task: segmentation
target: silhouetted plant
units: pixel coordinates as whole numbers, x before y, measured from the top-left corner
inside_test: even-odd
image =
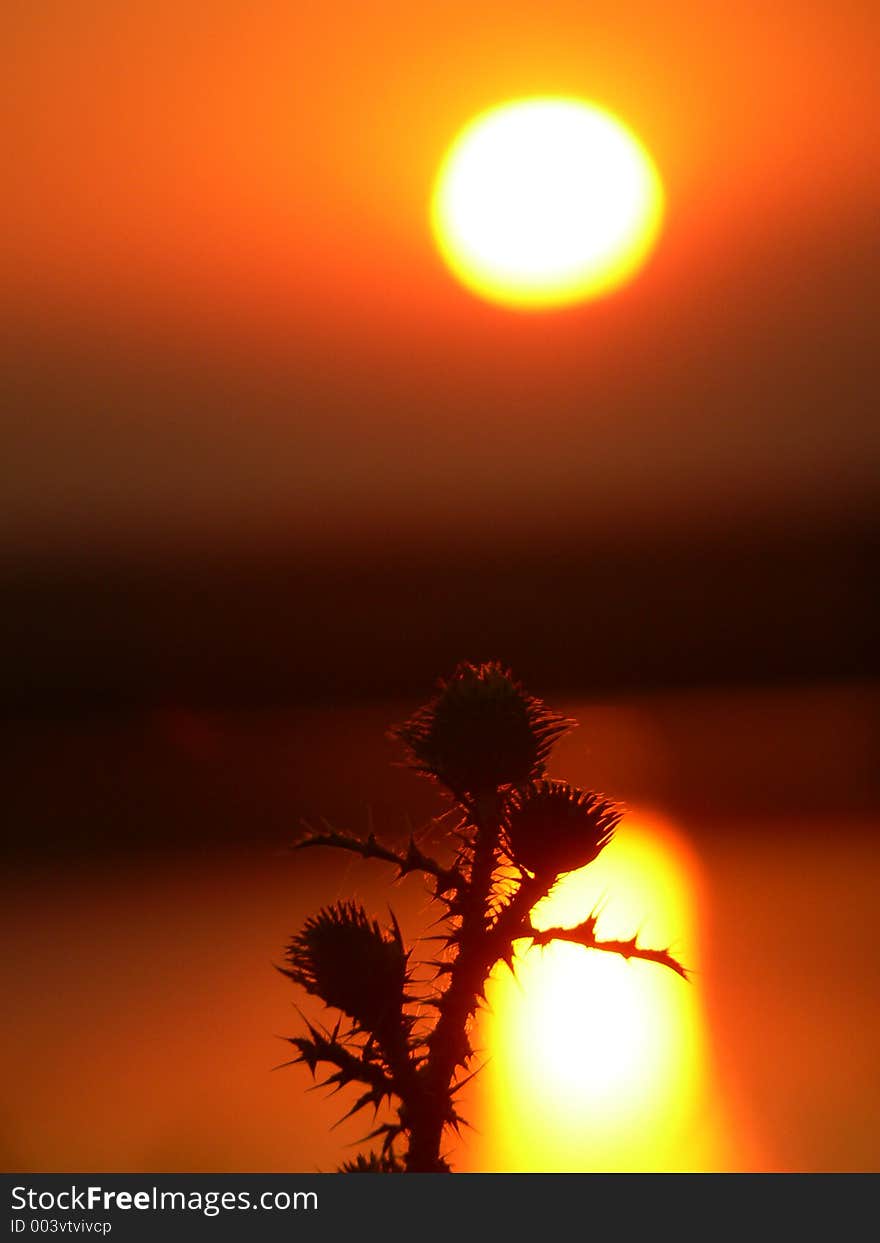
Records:
[[[355,1084],[361,1091],[345,1117],[389,1104],[394,1121],[384,1122],[365,1139],[379,1139],[381,1148],[340,1167],[345,1172],[449,1172],[443,1150],[444,1134],[463,1125],[455,1100],[472,1073],[471,1021],[484,997],[487,980],[499,961],[512,968],[516,942],[542,946],[558,940],[663,965],[685,977],[685,970],[666,949],[643,949],[634,938],[612,941],[597,938],[595,911],[574,927],[537,930],[530,913],[563,875],[590,864],[609,842],[622,815],[620,806],[605,797],[544,776],[551,747],[574,725],[525,691],[500,664],[464,664],[408,722],[391,732],[406,748],[408,764],[443,787],[457,819],[449,832],[449,860],[445,863],[424,853],[412,836],[405,851],[332,830],[306,832],[296,848],[329,847],[391,864],[398,879],[416,871],[424,875],[441,910],[440,956],[422,965],[430,972],[426,983],[417,983],[397,921],[385,930],[355,902],[338,903],[312,916],[287,948],[284,974],[341,1015],[331,1028],[307,1023],[308,1035],[289,1038],[301,1061],[316,1075],[319,1065],[330,1068],[322,1083],[336,1090]]]

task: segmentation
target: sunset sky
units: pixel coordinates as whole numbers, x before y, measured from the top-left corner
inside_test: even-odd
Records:
[[[1,537],[4,557],[271,543],[312,548],[449,539],[491,516],[494,531],[531,543],[574,529],[598,537],[651,527],[660,532],[863,521],[879,451],[874,399],[878,150],[871,6],[859,0],[836,4],[534,3],[191,3],[43,2],[6,5],[4,47],[10,172],[4,191],[2,313],[12,399],[5,421]],[[430,187],[447,144],[474,113],[505,99],[543,92],[581,95],[620,115],[654,156],[667,193],[666,229],[639,279],[607,300],[536,319],[480,303],[453,280],[435,251],[427,220]]]
[[[657,1029],[658,1041],[619,1058],[621,1108],[608,1108],[607,1081],[535,1070],[528,1054],[548,1042],[571,1067],[571,1035],[592,1021],[543,975],[531,977],[537,1010],[500,984],[484,1032],[494,1063],[473,1089],[478,1130],[460,1168],[877,1169],[877,763],[880,657],[876,640],[880,186],[877,14],[869,0],[703,0],[260,0],[6,0],[0,20],[6,162],[0,235],[0,334],[5,396],[0,437],[0,729],[9,873],[3,898],[14,1085],[0,1135],[6,1165],[18,1169],[328,1169],[340,1157],[334,1110],[294,1071],[270,1075],[296,1022],[291,986],[274,971],[285,939],[315,906],[355,890],[384,911],[387,893],[374,877],[314,859],[296,869],[286,848],[302,817],[331,817],[359,832],[375,821],[398,841],[437,810],[424,784],[398,768],[384,733],[462,659],[505,661],[536,692],[583,718],[558,774],[609,792],[634,810],[606,880],[623,894],[624,922],[679,941],[700,971],[690,994],[632,973],[605,981],[623,1033]],[[584,99],[620,118],[648,152],[663,185],[663,222],[643,267],[606,297],[547,312],[523,312],[478,298],[450,272],[431,233],[431,197],[440,163],[463,125],[501,102],[546,95]],[[395,897],[405,930],[420,930],[425,895],[405,886]]]

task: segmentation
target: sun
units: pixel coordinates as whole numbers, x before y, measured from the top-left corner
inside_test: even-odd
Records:
[[[477,116],[456,136],[437,173],[431,203],[431,227],[446,263],[463,284],[485,299],[512,307],[537,311],[602,296],[626,281],[642,266],[657,239],[663,215],[663,191],[658,171],[642,144],[621,121],[595,104],[570,97],[535,97],[505,102]]]

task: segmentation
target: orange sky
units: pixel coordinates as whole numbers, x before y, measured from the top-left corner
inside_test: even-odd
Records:
[[[2,318],[14,350],[2,547],[80,548],[118,539],[151,543],[183,529],[198,539],[271,534],[297,543],[317,536],[345,542],[368,529],[379,539],[409,523],[440,536],[488,511],[513,534],[540,508],[547,530],[574,522],[596,531],[647,520],[668,526],[817,517],[867,505],[878,442],[865,404],[875,297],[867,269],[876,234],[878,167],[871,5],[632,3],[264,3],[71,2],[7,5],[5,47],[13,176],[5,188]],[[479,303],[452,281],[432,248],[425,216],[431,181],[446,144],[468,117],[497,100],[540,91],[582,94],[619,113],[655,155],[668,195],[667,227],[655,257],[636,283],[607,301],[535,321]],[[497,467],[488,472],[481,457],[489,439]]]

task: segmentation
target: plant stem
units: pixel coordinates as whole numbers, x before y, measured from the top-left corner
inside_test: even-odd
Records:
[[[494,944],[487,937],[488,915],[500,825],[500,811],[497,791],[479,801],[473,813],[476,832],[472,867],[462,912],[461,925],[456,937],[458,952],[451,969],[449,985],[440,1003],[438,1021],[429,1039],[427,1060],[422,1070],[422,1093],[410,1120],[410,1140],[406,1166],[408,1172],[449,1172],[449,1167],[440,1152],[444,1128],[453,1121],[452,1083],[457,1068],[466,1063],[471,1052],[467,1029],[495,960]]]

